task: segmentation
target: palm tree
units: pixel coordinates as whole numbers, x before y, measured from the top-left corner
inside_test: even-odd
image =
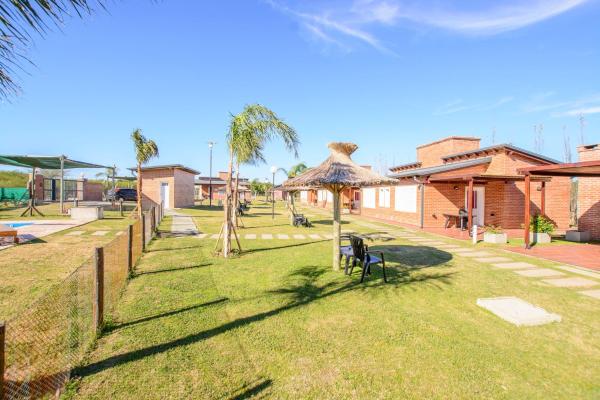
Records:
[[[236,186],[239,179],[239,166],[243,164],[250,164],[254,165],[266,162],[263,154],[265,143],[277,137],[282,139],[288,151],[292,151],[296,158],[299,141],[296,131],[282,120],[272,111],[266,107],[259,104],[247,105],[241,113],[232,116],[228,133],[226,137],[230,156],[226,188],[225,217],[223,228],[223,257],[228,257],[231,252],[231,236],[235,229],[232,221],[235,210],[232,196],[234,191],[232,183],[232,174],[234,163],[236,166]],[[235,188],[235,199],[239,197]]]
[[[287,171],[288,178],[292,178],[299,175],[308,169],[307,165],[303,162],[297,164],[292,166],[288,172]]]
[[[142,175],[141,171],[142,165],[147,163],[151,159],[159,155],[158,147],[154,141],[146,139],[142,133],[141,129],[136,129],[131,133],[131,138],[134,144],[136,154],[137,168],[137,207],[139,220],[142,218]]]
[[[16,70],[20,69],[19,63],[26,59],[20,50],[29,44],[32,37],[28,30],[30,29],[42,35],[54,24],[61,24],[65,16],[76,14],[80,16],[91,13],[90,3],[99,4],[102,8],[103,0],[33,0],[26,1],[20,0],[0,0],[0,98],[17,93],[19,89],[12,76]]]

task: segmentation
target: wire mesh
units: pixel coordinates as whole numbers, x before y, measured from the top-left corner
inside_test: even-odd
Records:
[[[94,293],[95,262],[93,256],[70,274],[65,280],[53,287],[41,298],[25,311],[6,323],[5,346],[4,400],[45,398],[55,396],[62,389],[69,379],[71,370],[80,363],[96,338],[93,310],[95,300]],[[104,311],[109,315],[116,307],[122,291],[126,285],[129,271],[129,244],[128,229],[104,247]],[[144,216],[146,220],[146,232],[142,231],[142,221],[138,220],[132,225],[131,250],[133,265],[142,256],[142,236],[145,232],[149,243],[153,233],[150,212]]]
[[[24,312],[6,323],[6,338],[5,346],[6,368],[4,380],[5,399],[43,398],[52,395],[62,387],[69,378],[70,371],[83,357],[96,337],[93,328],[92,306],[93,298],[93,264],[91,258],[71,274],[64,281],[50,289],[44,296]]]

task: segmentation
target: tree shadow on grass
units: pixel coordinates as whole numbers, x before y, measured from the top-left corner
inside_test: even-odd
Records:
[[[385,283],[381,280],[367,282],[366,284],[360,284],[358,278],[342,281],[331,281],[319,286],[317,280],[328,271],[324,267],[307,266],[294,271],[290,276],[296,281],[301,278],[301,283],[297,283],[269,293],[284,295],[291,298],[288,303],[271,310],[233,320],[216,327],[185,336],[163,343],[115,355],[79,368],[74,371],[75,376],[86,377],[114,367],[136,361],[165,352],[178,347],[191,345],[214,337],[226,332],[243,327],[309,304],[314,301],[325,299],[332,296],[356,290],[367,291],[416,284],[422,284],[430,281],[442,284],[450,284],[451,273],[423,274],[413,274],[409,271],[391,271],[389,282]]]
[[[195,269],[212,265],[212,263],[205,263],[196,265],[189,266],[185,266],[181,267],[171,268],[155,270],[151,270],[143,272],[134,272],[134,277],[137,277],[145,275],[150,275],[164,273],[180,271],[184,270]]]
[[[176,251],[192,249],[196,249],[202,246],[199,245],[198,246],[194,246],[176,247],[162,248],[156,249],[146,250],[146,253],[163,252]]]
[[[317,240],[315,241],[308,241],[297,243],[287,245],[256,248],[245,250],[242,251],[242,254],[248,254],[261,252],[288,248],[301,247],[317,243],[327,242],[331,240]]]
[[[240,400],[252,398],[271,386],[273,381],[270,379],[262,379],[257,382],[253,382],[250,384],[245,385],[235,392],[242,392],[228,398],[230,400]]]
[[[165,317],[176,315],[182,313],[200,308],[211,306],[225,302],[229,300],[228,298],[220,298],[218,299],[203,303],[194,305],[171,311],[154,315],[148,316],[118,324],[109,325],[104,328],[104,332],[111,332],[130,326],[146,322]]]
[[[394,261],[398,263],[399,267],[418,268],[422,268],[445,264],[454,258],[452,254],[433,247],[414,245],[416,246],[406,245],[375,245],[369,247],[369,251],[383,251],[385,255],[386,261]]]

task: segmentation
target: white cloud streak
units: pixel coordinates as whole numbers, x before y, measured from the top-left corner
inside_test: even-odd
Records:
[[[460,112],[469,111],[487,111],[495,109],[500,107],[514,100],[513,96],[506,96],[500,98],[492,103],[472,104],[467,104],[461,99],[457,99],[449,102],[434,111],[433,115],[440,116],[452,114]]]

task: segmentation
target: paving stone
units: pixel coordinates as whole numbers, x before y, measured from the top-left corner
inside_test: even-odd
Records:
[[[273,235],[271,234],[263,234],[262,233],[261,238],[265,240],[269,240],[273,239]]]
[[[118,231],[116,234],[116,236],[120,236],[124,234],[124,231]]]
[[[277,239],[282,239],[284,240],[289,239],[289,235],[285,234],[277,234]]]
[[[476,250],[468,248],[464,248],[458,247],[460,248],[453,248],[448,250],[449,252],[456,253],[462,253],[473,252]]]
[[[314,239],[321,239],[321,237],[317,234],[309,234],[309,236],[308,234],[309,238]]]
[[[327,239],[333,239],[333,235],[331,234],[323,234],[323,238],[324,237]]]
[[[302,234],[294,234],[293,237],[295,239],[306,239],[306,237]]]
[[[246,234],[245,237],[245,239],[249,239],[252,240],[257,238],[257,235],[255,234]]]
[[[569,266],[558,266],[554,268],[557,268],[566,271],[581,275],[590,277],[598,279],[600,279],[600,273],[586,270],[584,270],[580,268]]]
[[[489,257],[479,258],[475,258],[475,261],[486,263],[503,263],[511,261],[512,260],[510,258],[502,257],[497,256],[499,257]]]
[[[77,231],[73,231],[66,234],[68,236],[79,236],[86,232],[84,231],[79,230]]]
[[[499,297],[497,298],[491,298],[477,299],[477,305],[484,308],[506,321],[518,326],[530,326],[541,325],[553,322],[561,322],[561,316],[557,314],[547,312],[545,309],[536,306],[516,297]]]
[[[597,290],[592,290],[580,291],[579,293],[598,299],[600,299],[600,290],[596,289]]]
[[[219,238],[219,234],[213,234],[209,237],[212,239],[217,239]]]
[[[203,239],[207,237],[207,234],[205,233],[200,233],[193,236],[199,239]]]
[[[589,279],[577,277],[573,277],[571,278],[551,279],[547,279],[543,280],[543,282],[559,287],[589,287],[594,286],[600,284],[600,282],[594,281]]]
[[[522,270],[518,270],[512,271],[520,275],[528,277],[547,277],[564,276],[565,274],[559,271],[553,269],[543,268],[538,268],[534,269]]]
[[[91,234],[94,236],[104,236],[110,232],[108,231],[96,231]]]
[[[484,251],[476,251],[472,252],[467,252],[463,254],[462,255],[462,256],[467,257],[486,257],[491,256],[494,254]]]
[[[534,265],[529,263],[523,262],[510,262],[508,263],[495,263],[491,265],[495,267],[502,269],[510,269],[508,270],[517,269],[534,269],[538,267]]]
[[[408,240],[412,242],[427,242],[431,241],[431,239],[415,237],[416,238],[409,238]]]

